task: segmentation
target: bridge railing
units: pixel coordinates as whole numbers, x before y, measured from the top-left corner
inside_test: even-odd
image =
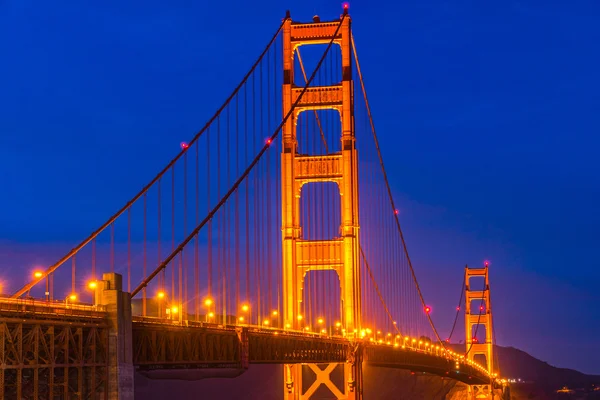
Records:
[[[91,305],[75,303],[70,303],[66,301],[26,299],[5,298],[3,296],[0,300],[0,311],[21,313],[66,316],[78,316],[94,318],[105,318],[106,314],[106,307],[101,305]]]

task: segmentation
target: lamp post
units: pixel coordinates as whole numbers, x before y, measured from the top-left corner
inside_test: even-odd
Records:
[[[163,307],[163,302],[166,297],[166,293],[164,291],[160,291],[157,293],[158,305],[158,317],[160,318],[162,317]]]
[[[247,315],[247,320],[245,316],[243,316],[241,317],[241,321],[242,323],[245,319],[247,324],[251,324],[251,308],[249,304],[248,303],[244,303],[241,307],[241,310],[244,315]]]
[[[96,295],[97,281],[93,280],[93,281],[88,282],[87,286],[92,292],[92,301],[95,306],[96,304]]]
[[[211,312],[211,307],[213,304],[214,303],[212,299],[210,298],[206,298],[204,301],[204,305],[206,308],[207,309],[205,315],[205,322],[210,322],[210,318],[211,320],[214,316],[214,314],[215,313]]]
[[[67,309],[69,305],[69,301],[74,302],[77,300],[77,295],[73,293],[71,294],[65,298],[65,306]]]

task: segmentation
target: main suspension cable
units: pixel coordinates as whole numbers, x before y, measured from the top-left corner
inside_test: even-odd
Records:
[[[396,210],[391,190],[384,165],[382,156],[379,145],[370,107],[367,96],[366,90],[359,63],[353,35],[351,41],[355,61],[360,82],[371,127],[378,156],[387,190],[392,210]],[[423,295],[417,280],[415,272],[410,259],[404,237],[400,224],[398,215],[394,211],[394,217],[403,247],[404,252],[420,299],[424,309],[426,306]],[[433,331],[438,341],[442,347],[445,347],[431,318],[430,313],[425,313]]]
[[[303,96],[310,86],[333,44],[338,33],[347,15],[345,10],[339,23],[325,51],[311,75],[294,103],[274,132],[267,140],[267,142],[243,173],[226,193],[201,222],[179,245],[148,277],[141,282],[131,294],[132,298],[143,289],[161,270],[165,268],[175,256],[183,250],[183,249],[202,228],[206,224],[237,189],[240,185],[247,177],[279,134],[283,126],[291,116],[302,99]]]
[[[184,154],[189,146],[193,145],[211,125],[236,95],[250,77],[280,33],[288,17],[286,17],[281,24],[263,51],[245,76],[221,106],[198,133],[197,133],[184,149],[180,152],[138,193],[102,225],[78,245],[74,248],[57,262],[49,267],[39,276],[13,294],[10,298],[18,298],[29,291],[33,287],[48,275],[53,272],[78,252],[108,227],[132,205],[146,193]]]
[[[457,323],[458,318],[460,314],[462,301],[464,295],[466,282],[466,274],[463,278],[463,282],[462,282],[459,301],[456,309],[456,313],[451,331],[448,337],[448,342],[450,342]]]

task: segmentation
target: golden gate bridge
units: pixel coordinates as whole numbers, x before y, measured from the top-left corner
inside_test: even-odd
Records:
[[[285,399],[307,399],[323,389],[336,399],[362,399],[362,364],[429,373],[467,383],[472,398],[491,398],[508,394],[493,356],[493,333],[488,267],[465,269],[466,352],[454,352],[440,336],[419,286],[404,237],[381,154],[379,143],[346,7],[338,20],[323,22],[316,16],[311,24],[292,21],[289,12],[247,74],[199,132],[188,142],[181,143],[181,151],[141,190],[93,233],[47,269],[36,271],[28,283],[0,301],[0,399],[45,399],[50,398],[133,399],[133,371],[149,374],[187,369],[247,369],[252,364],[283,364],[284,379],[282,393]],[[481,287],[471,284],[471,278],[484,278]],[[339,383],[333,378],[334,371],[343,374]]]

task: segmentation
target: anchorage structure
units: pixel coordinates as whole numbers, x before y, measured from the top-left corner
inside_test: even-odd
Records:
[[[327,86],[311,86],[303,95],[292,116],[283,127],[282,166],[282,226],[284,322],[286,327],[300,329],[302,294],[305,275],[310,271],[335,270],[340,280],[342,326],[350,337],[360,330],[360,295],[358,192],[358,163],[355,142],[352,68],[351,61],[351,28],[350,17],[346,15],[333,42],[341,47],[342,82]],[[349,354],[347,363],[324,365],[285,365],[284,370],[285,398],[289,400],[309,399],[321,385],[325,385],[337,399],[360,399],[360,360]],[[341,198],[341,237],[328,240],[304,240],[300,223],[300,197],[303,184],[316,182],[335,182],[338,186]],[[283,29],[283,115],[287,114],[302,91],[302,87],[294,85],[294,58],[297,48],[305,45],[328,44],[335,33],[340,21],[307,23],[295,23],[288,18]],[[326,109],[339,111],[341,123],[341,152],[324,155],[304,155],[298,153],[296,126],[301,112]],[[345,383],[337,385],[329,378],[337,367],[343,370]],[[309,374],[315,376],[312,382],[306,382]]]
[[[493,372],[493,343],[492,314],[490,297],[489,274],[489,267],[487,261],[483,268],[471,269],[467,267],[465,269],[466,308],[465,315],[465,326],[467,359],[473,361],[478,356],[485,357],[488,371]],[[469,389],[470,398],[475,399],[483,399],[492,398],[493,394],[492,385],[471,385]],[[472,290],[470,279],[476,277],[483,277],[484,281],[484,290]],[[482,326],[485,330],[485,341],[482,341],[473,335],[473,328],[480,329]],[[474,301],[477,306],[475,310],[471,309]]]

